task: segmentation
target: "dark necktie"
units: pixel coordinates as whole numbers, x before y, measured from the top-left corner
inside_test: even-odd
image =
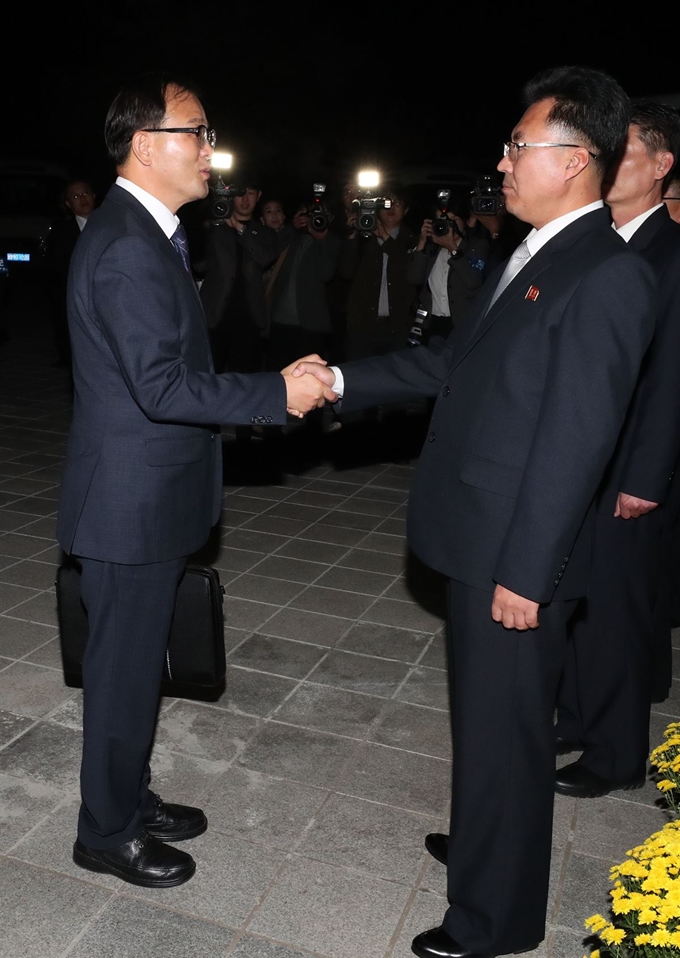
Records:
[[[170,239],[173,245],[181,257],[185,269],[191,274],[191,270],[187,237],[184,227],[180,223]]]

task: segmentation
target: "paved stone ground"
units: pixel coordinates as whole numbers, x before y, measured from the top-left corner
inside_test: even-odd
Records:
[[[229,686],[216,703],[164,699],[153,761],[155,788],[172,800],[203,805],[210,819],[210,831],[190,844],[199,866],[194,881],[175,890],[147,891],[75,868],[70,857],[76,818],[82,693],[63,685],[53,585],[60,554],[54,538],[59,476],[70,413],[68,377],[50,365],[54,358],[48,330],[15,314],[9,342],[0,348],[0,956],[11,958],[215,958],[228,955],[234,958],[408,958],[412,935],[440,922],[445,906],[445,869],[425,854],[424,834],[445,828],[451,755],[444,664],[441,582],[407,560],[403,517],[413,462],[354,462],[348,428],[313,445],[294,434],[275,455],[271,444],[254,441],[245,449],[226,438],[227,469],[222,530],[204,553],[220,571],[224,587]],[[651,781],[642,790],[584,802],[557,797],[548,936],[535,958],[581,958],[584,917],[608,906],[608,867],[666,821]],[[680,717],[679,685],[652,717],[653,743],[659,742],[666,722]]]

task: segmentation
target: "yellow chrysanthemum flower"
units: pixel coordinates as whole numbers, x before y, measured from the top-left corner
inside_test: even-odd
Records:
[[[584,924],[586,928],[596,933],[607,926],[609,923],[601,914],[597,913],[585,920]]]
[[[650,943],[652,937],[650,933],[642,933],[637,935],[634,939],[634,943],[641,946]]]
[[[600,936],[605,943],[611,945],[618,945],[622,943],[626,936],[626,933],[624,929],[614,927],[613,925],[610,925],[600,932]]]
[[[671,944],[672,936],[666,929],[658,929],[651,934],[650,944],[655,945],[663,946]]]

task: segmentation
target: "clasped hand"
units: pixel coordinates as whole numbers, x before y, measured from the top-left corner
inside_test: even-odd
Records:
[[[310,354],[292,363],[280,371],[286,384],[287,402],[287,413],[301,419],[314,408],[320,408],[327,402],[334,402],[339,398],[332,388],[335,382],[335,375],[327,366],[326,362],[317,354]]]

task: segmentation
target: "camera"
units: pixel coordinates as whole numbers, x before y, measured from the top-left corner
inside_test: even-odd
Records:
[[[456,223],[448,217],[451,194],[451,190],[440,190],[437,194],[437,208],[439,212],[432,220],[432,231],[435,236],[442,237],[448,234],[451,230],[461,236],[460,231]]]
[[[315,183],[313,186],[313,201],[311,206],[307,210],[307,214],[309,218],[309,226],[315,232],[321,233],[326,231],[329,227],[332,217],[324,203],[324,198],[326,189],[326,185],[322,183]]]
[[[504,205],[502,191],[501,187],[497,184],[492,176],[488,175],[480,178],[475,187],[471,192],[471,212],[478,215],[497,215],[500,209]]]
[[[407,345],[412,346],[418,346],[423,344],[425,340],[424,335],[428,329],[430,324],[430,312],[422,307],[418,307],[415,312],[413,324],[407,337]]]
[[[236,196],[244,196],[247,191],[245,188],[234,185],[225,185],[220,174],[217,179],[214,185],[210,187],[212,197],[210,211],[211,218],[217,220],[228,219],[232,216],[233,210],[233,198]]]
[[[356,214],[356,219],[355,228],[360,235],[367,236],[371,235],[378,227],[378,220],[377,215],[380,209],[390,209],[392,205],[391,199],[383,197],[376,197],[371,195],[370,191],[361,191],[356,199],[352,200],[352,206],[353,210]]]

